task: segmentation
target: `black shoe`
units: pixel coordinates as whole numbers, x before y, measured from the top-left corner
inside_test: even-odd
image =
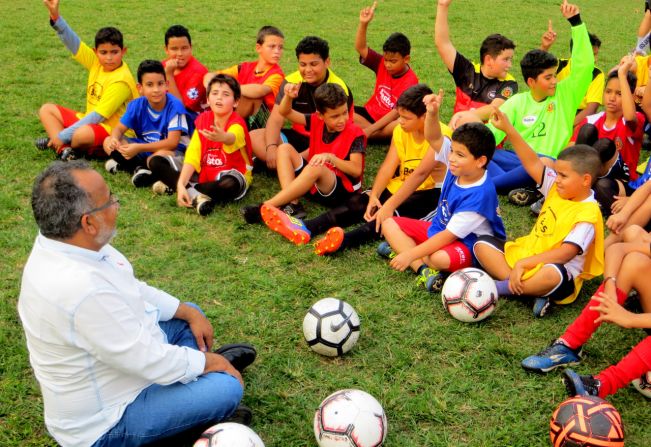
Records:
[[[246,367],[253,363],[257,355],[255,348],[251,345],[242,343],[237,344],[228,344],[221,346],[213,352],[221,355],[229,361],[235,369],[242,373]]]
[[[528,188],[516,188],[518,189],[511,190],[508,194],[508,199],[512,204],[520,206],[526,206],[531,204],[535,202],[541,198],[542,194],[538,191],[534,189]]]
[[[246,426],[250,426],[252,419],[252,413],[251,409],[246,406],[242,404],[239,404],[235,411],[227,418],[220,422],[229,422],[242,424]]]
[[[40,150],[45,150],[49,148],[49,144],[50,140],[48,137],[40,137],[42,138],[37,138],[34,142],[35,147]]]
[[[298,203],[299,204],[288,203],[290,204],[285,205],[281,210],[286,214],[294,218],[303,220],[307,217],[307,213],[305,209],[302,204]]]
[[[261,204],[255,205],[248,205],[240,208],[240,212],[244,218],[245,221],[250,224],[261,223],[262,221],[262,217],[260,212]]]
[[[570,369],[566,369],[563,373],[563,379],[568,395],[573,396],[579,395],[584,396],[588,395],[593,396],[599,396],[599,389],[601,385],[600,381],[596,379],[591,375],[580,375]]]
[[[79,157],[78,153],[72,148],[71,147],[67,147],[60,153],[59,157],[61,161],[69,161],[78,159]]]

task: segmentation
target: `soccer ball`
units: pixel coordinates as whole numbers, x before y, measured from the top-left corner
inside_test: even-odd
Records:
[[[253,430],[246,426],[241,424],[230,422],[225,422],[213,426],[204,431],[200,437],[193,445],[193,447],[264,447],[264,443],[261,439]]]
[[[598,397],[592,396],[574,396],[561,403],[552,416],[550,423],[550,439],[554,447],[624,447],[624,431],[620,414],[610,403]]]
[[[357,342],[360,332],[360,321],[356,312],[347,302],[334,298],[324,298],[315,303],[309,310],[303,321],[303,330],[304,336],[310,347],[319,354],[332,357],[341,355],[349,351]]]
[[[651,371],[644,374],[638,379],[632,381],[634,387],[647,398],[651,398]]]
[[[448,277],[443,286],[441,295],[443,304],[447,311],[456,319],[463,322],[479,322],[491,315],[495,309],[497,304],[498,296],[494,280],[485,272],[476,268],[464,268],[453,273]]]
[[[314,431],[317,442],[320,447],[374,447],[381,446],[385,439],[388,427],[385,413],[379,402],[371,395],[363,391],[352,389],[338,391],[327,397],[321,404],[315,413],[314,422]]]

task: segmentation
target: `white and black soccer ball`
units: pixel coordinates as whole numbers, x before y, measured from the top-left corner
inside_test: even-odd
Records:
[[[639,378],[632,381],[633,386],[642,394],[647,398],[651,399],[651,371],[644,374]]]
[[[335,298],[324,298],[315,303],[308,311],[303,321],[303,332],[308,345],[316,352],[322,355],[334,357],[346,353],[357,343],[360,333],[360,320],[358,315],[351,305],[342,300]]]
[[[246,426],[241,424],[230,422],[216,424],[204,431],[197,441],[193,445],[193,447],[264,447],[264,443],[261,439],[253,430]]]
[[[497,304],[498,298],[497,289],[494,281],[485,271],[475,268],[469,267],[457,271],[453,273],[448,277],[443,286],[441,295],[443,304],[447,311],[456,319],[463,322],[478,322],[483,320],[492,314]]]
[[[386,437],[388,426],[385,413],[380,403],[372,396],[364,391],[353,389],[348,389],[335,392],[326,398],[317,409],[314,419],[314,431],[317,442],[320,447],[377,447],[382,445]]]

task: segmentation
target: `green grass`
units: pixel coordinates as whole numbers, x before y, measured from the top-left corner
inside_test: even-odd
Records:
[[[122,202],[115,246],[131,260],[139,278],[202,306],[213,322],[218,342],[249,340],[259,348],[259,361],[247,372],[245,402],[255,410],[254,428],[269,446],[314,446],[311,421],[319,401],[338,388],[355,387],[371,393],[383,404],[389,421],[388,446],[543,446],[548,444],[548,421],[554,407],[566,397],[557,372],[544,376],[526,374],[519,366],[520,360],[548,344],[577,314],[589,296],[584,292],[576,304],[555,311],[544,320],[533,320],[529,304],[505,300],[491,319],[476,325],[463,325],[447,316],[438,299],[414,287],[413,275],[391,271],[369,246],[330,258],[315,257],[308,247],[296,248],[262,227],[245,225],[238,213],[239,204],[226,206],[205,219],[175,206],[174,198],[154,197],[150,191],[131,188],[126,175],[105,177]],[[5,123],[0,130],[0,247],[3,251],[0,314],[0,446],[34,446],[55,445],[44,429],[40,391],[31,371],[16,307],[22,269],[37,231],[30,210],[29,196],[33,177],[55,158],[33,148],[32,140],[43,133],[35,113],[43,102],[51,101],[83,109],[86,73],[71,60],[49,26],[41,1],[16,2],[0,20],[6,32],[0,80],[0,115]],[[277,24],[287,35],[283,65],[288,73],[296,69],[293,47],[305,34],[319,34],[330,41],[333,69],[349,83],[359,104],[372,93],[373,74],[358,64],[353,44],[359,10],[366,2],[295,0],[290,1],[184,2],[178,0],[135,2],[122,0],[81,2],[62,2],[61,13],[85,41],[90,42],[99,26],[116,25],[123,31],[129,49],[126,58],[133,72],[142,58],[163,58],[163,33],[170,24],[183,23],[192,31],[195,55],[212,70],[253,57],[254,35],[261,24]],[[568,56],[569,27],[561,18],[556,1],[527,2],[463,0],[451,6],[452,38],[460,51],[476,59],[481,38],[498,31],[516,40],[516,59],[537,44],[551,17],[560,36],[554,50],[558,56]],[[423,81],[446,90],[444,116],[450,117],[454,85],[438,57],[431,38],[436,2],[382,0],[367,38],[377,50],[390,32],[403,31],[411,38],[413,67]],[[327,359],[310,352],[302,338],[301,321],[311,303],[329,295],[350,301],[362,318],[362,336],[356,348],[343,358]],[[642,1],[620,2],[593,0],[582,3],[584,20],[603,42],[599,65],[606,70],[633,46],[641,12]],[[595,373],[617,360],[642,338],[642,332],[606,326],[587,347],[587,358],[577,370]],[[625,422],[629,447],[649,444],[648,403],[630,387],[611,397]],[[510,237],[527,233],[534,221],[526,211],[501,202]],[[272,178],[259,176],[244,203],[251,203],[267,197],[278,187]],[[366,179],[369,184],[382,159],[384,147],[369,147]],[[517,59],[513,74],[520,81]],[[320,210],[310,204],[311,216]]]

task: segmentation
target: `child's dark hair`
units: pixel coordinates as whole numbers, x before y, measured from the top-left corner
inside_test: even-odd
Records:
[[[98,30],[95,36],[95,48],[97,48],[102,44],[107,43],[118,46],[122,49],[124,48],[123,39],[123,35],[117,28],[113,27],[105,27]]]
[[[627,71],[626,76],[630,91],[633,92],[635,91],[637,83],[637,78],[636,74],[631,72],[632,71]],[[617,69],[613,69],[610,73],[609,71],[605,84],[607,85],[610,80],[618,77],[618,73]]]
[[[239,100],[241,96],[241,90],[239,82],[236,79],[229,75],[223,74],[216,74],[208,83],[206,89],[206,94],[209,95],[211,89],[214,84],[227,84],[232,91],[235,101]]]
[[[600,39],[594,34],[593,33],[589,33],[589,39],[592,47],[600,48],[602,43]],[[573,48],[573,40],[574,39],[570,38],[569,47],[571,52]]]
[[[426,95],[434,93],[425,83],[420,83],[410,87],[403,92],[397,100],[396,107],[399,108],[405,109],[419,117],[423,116],[426,112],[426,107],[422,100]]]
[[[564,149],[559,155],[557,159],[570,162],[572,169],[580,175],[589,174],[591,177],[591,184],[595,183],[598,177],[602,164],[599,154],[593,147],[583,144],[575,144]]]
[[[314,100],[317,111],[323,114],[328,109],[334,109],[341,106],[343,104],[347,104],[348,98],[344,90],[340,85],[332,83],[325,83],[317,88],[314,93]]]
[[[492,159],[496,145],[494,136],[487,126],[482,123],[476,122],[469,122],[458,127],[452,134],[452,141],[463,144],[476,159],[482,156],[486,157],[487,161],[483,168],[486,169],[487,165]]]
[[[181,25],[171,25],[167,30],[164,37],[165,39],[165,46],[167,46],[170,38],[179,38],[186,37],[188,40],[188,42],[191,46],[192,42],[191,37],[188,29]]]
[[[484,59],[487,54],[494,58],[498,56],[501,52],[505,50],[510,49],[514,50],[515,46],[514,42],[504,36],[500,34],[491,34],[484,39],[480,48],[480,59],[481,63],[484,63]]]
[[[541,73],[550,68],[558,66],[558,59],[552,54],[543,50],[537,49],[528,51],[520,62],[523,77],[526,83],[530,77],[535,80]]]
[[[296,47],[295,52],[297,58],[302,54],[317,54],[325,61],[329,58],[329,46],[327,41],[319,37],[315,36],[306,36],[298,43]]]
[[[383,45],[383,52],[397,53],[404,57],[410,55],[411,45],[409,39],[403,34],[398,32],[394,32],[387,38]]]
[[[256,43],[262,45],[264,42],[267,36],[276,36],[284,39],[284,35],[278,27],[267,25],[260,28],[257,34]]]
[[[592,146],[599,155],[600,160],[602,164],[607,162],[614,157],[617,150],[616,145],[614,141],[608,138],[599,138]]]
[[[165,80],[166,78],[165,69],[160,61],[156,60],[151,60],[147,59],[142,61],[139,65],[137,71],[137,77],[138,83],[142,84],[142,78],[145,74],[150,73],[158,73],[162,75]]]

